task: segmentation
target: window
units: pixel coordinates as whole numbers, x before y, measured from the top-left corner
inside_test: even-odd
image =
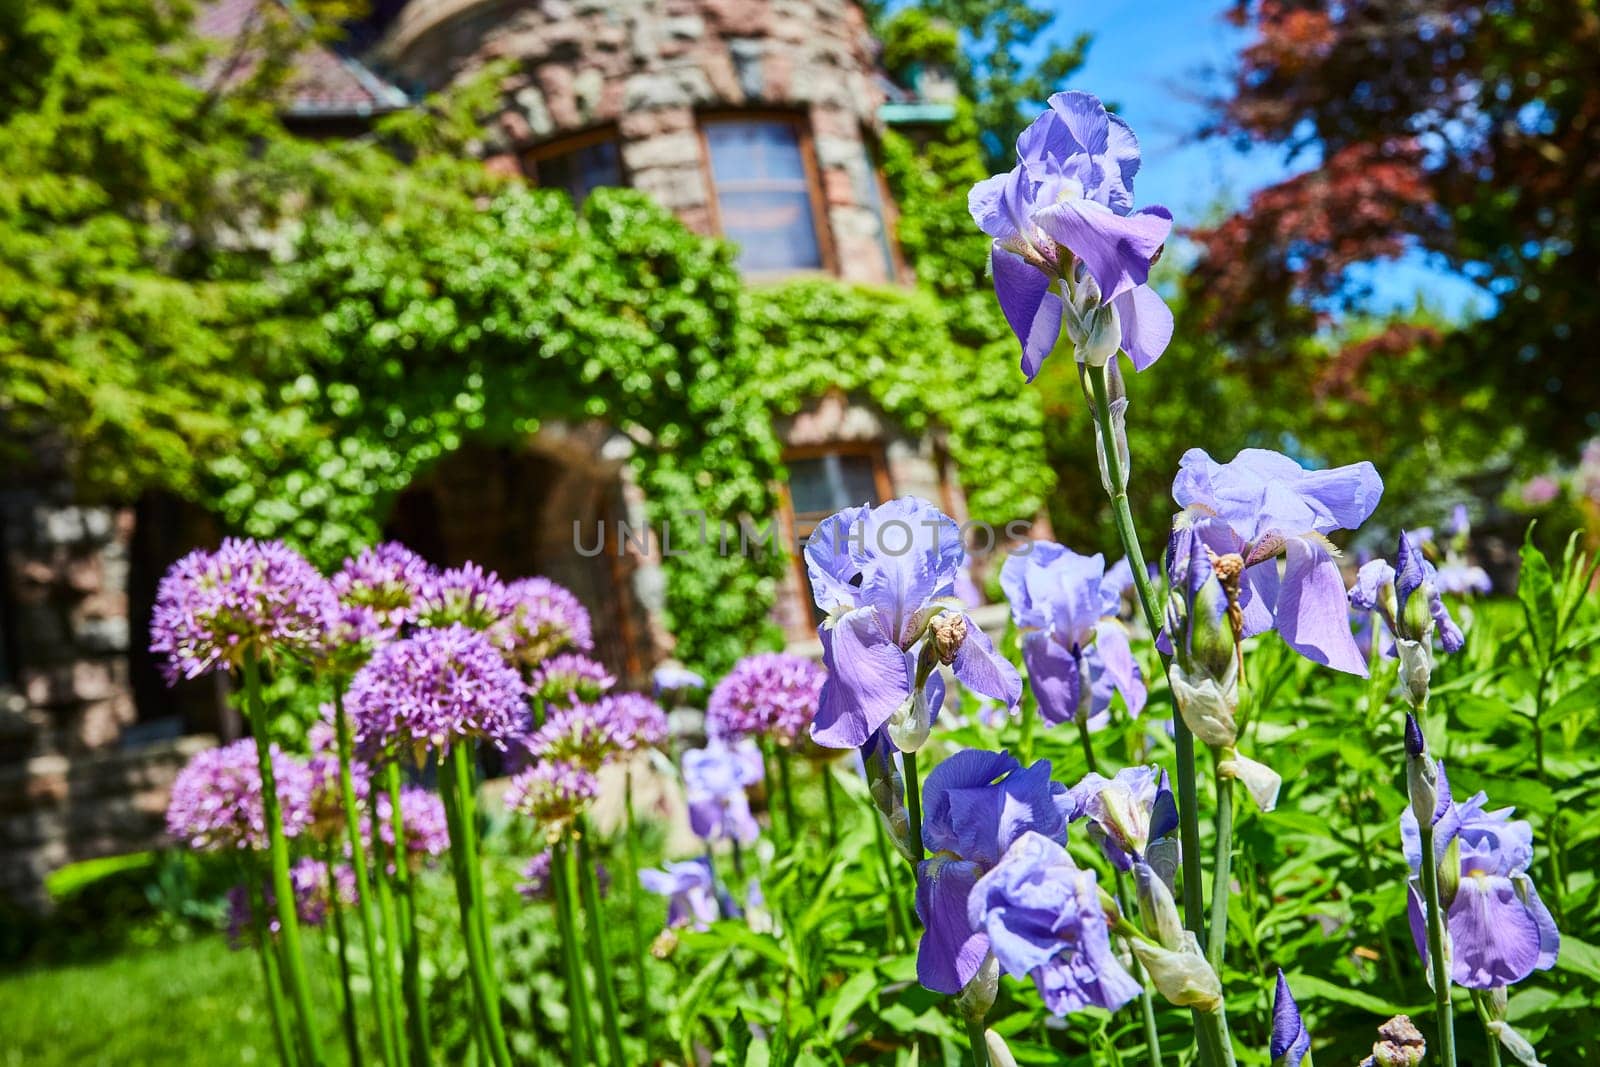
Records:
[[[613,131],[605,130],[556,143],[533,151],[527,158],[529,171],[535,183],[541,187],[565,190],[576,205],[580,205],[594,189],[605,186],[622,186],[626,184],[618,140]]]
[[[784,459],[790,477],[787,494],[794,538],[803,544],[822,521],[843,508],[884,502],[892,495],[889,477],[882,450],[876,445],[856,446],[840,445],[794,453]],[[812,604],[811,590],[802,553],[796,555],[797,578],[801,602]],[[813,606],[810,613],[810,626],[822,621],[822,614]],[[796,620],[796,636],[802,636],[810,631]]]
[[[808,133],[800,122],[790,117],[713,119],[702,126],[720,233],[740,246],[738,267],[748,275],[827,269],[828,261],[816,168],[811,157]]]

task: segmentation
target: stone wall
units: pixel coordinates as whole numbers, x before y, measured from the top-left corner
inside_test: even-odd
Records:
[[[869,148],[884,95],[864,14],[850,0],[411,0],[372,59],[406,87],[433,89],[468,77],[492,61],[511,60],[515,71],[503,82],[506,104],[483,151],[493,166],[516,172],[522,152],[572,133],[614,126],[630,183],[656,198],[698,232],[713,233],[713,218],[697,115],[743,109],[783,109],[807,116],[836,260],[842,277],[864,282],[889,281],[878,211],[878,178]]]

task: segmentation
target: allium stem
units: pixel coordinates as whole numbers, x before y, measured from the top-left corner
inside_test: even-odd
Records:
[[[386,848],[381,835],[380,792],[374,785],[369,791],[368,806],[368,826],[372,849],[372,865],[371,884],[375,886],[376,910],[383,934],[374,955],[369,956],[374,998],[382,1007],[379,1013],[380,1025],[385,1031],[384,1045],[391,1062],[397,1065],[407,1063],[409,1058],[401,1022],[401,1011],[394,979],[399,939],[395,905],[390,881],[386,874],[393,851]]]
[[[263,977],[275,1041],[281,1063],[288,1067],[293,1067],[298,1062],[288,1016],[289,1011],[282,987],[277,948],[271,933],[262,886],[262,874],[258,861],[247,864],[245,879],[250,902],[252,921],[262,965]]]
[[[421,980],[420,955],[413,882],[404,844],[407,840],[401,797],[402,783],[399,763],[390,759],[383,767],[384,782],[390,801],[391,826],[396,847],[394,880],[398,907],[399,938],[402,960],[401,982],[405,1003],[405,1028],[413,1067],[427,1067],[431,1062],[431,1047],[427,1019],[427,1005]],[[387,871],[378,869],[375,877],[387,879]]]
[[[1450,970],[1444,947],[1443,912],[1441,908],[1437,862],[1434,852],[1434,827],[1425,820],[1419,820],[1422,889],[1426,908],[1428,953],[1435,1001],[1439,1056],[1442,1067],[1455,1067],[1456,1061]]]
[[[1185,924],[1203,946],[1207,945],[1203,898],[1195,749],[1193,736],[1174,703],[1173,720],[1183,878],[1182,892]],[[1104,449],[1115,525],[1131,569],[1143,614],[1152,636],[1161,633],[1163,612],[1157,592],[1150,579],[1125,490],[1126,479],[1116,447]],[[1115,441],[1106,366],[1084,367],[1082,372],[1089,382],[1097,427],[1104,441]],[[1204,1039],[1213,1029],[1220,1030],[1222,1049],[1216,1049],[1215,1034],[1200,1043],[1203,1064],[1233,1064],[1231,1046],[1226,1039],[1226,1021],[1221,1009],[1216,1013],[1194,1013],[1196,1026]],[[1164,671],[1168,666],[1166,658],[1162,657]]]
[[[592,1043],[590,1035],[591,1018],[586,977],[578,948],[579,937],[574,916],[573,897],[574,873],[571,866],[570,848],[565,838],[552,847],[551,879],[569,1001],[570,1035],[570,1063],[588,1062]]]
[[[913,866],[918,865],[925,857],[922,835],[922,821],[920,791],[916,752],[906,751],[902,753],[906,803],[909,826],[909,838]]]
[[[377,921],[374,916],[374,898],[361,828],[362,819],[355,792],[352,771],[352,739],[350,723],[343,704],[342,686],[337,683],[333,686],[335,731],[339,768],[339,786],[357,891],[360,926],[372,985],[372,999],[377,1020],[383,1062],[397,1066],[402,1063],[395,1037],[398,1027],[391,1010],[393,1005],[392,972],[388,951],[380,955],[376,933]],[[373,851],[381,853],[380,838],[373,833]]]
[[[654,1020],[650,1008],[648,977],[646,970],[646,951],[640,919],[640,894],[642,890],[639,880],[638,834],[633,796],[633,772],[630,764],[625,772],[624,789],[625,833],[625,848],[628,866],[627,870],[630,936],[638,985],[637,1011],[646,1045],[646,1056],[653,1041]]]
[[[343,997],[342,1023],[349,1061],[352,1067],[360,1067],[363,1061],[356,1016],[355,998],[352,987],[348,948],[348,936],[335,873],[336,855],[331,848],[324,851],[327,889],[329,896],[329,905],[336,942],[336,956]]]
[[[1215,751],[1212,765],[1216,768],[1214,778],[1217,796],[1216,833],[1208,949],[1208,958],[1213,970],[1221,977],[1227,938],[1235,800],[1234,780],[1222,773]]]
[[[497,1067],[509,1067],[511,1060],[500,1015],[498,992],[493,977],[484,919],[480,864],[472,792],[473,786],[470,748],[467,742],[459,739],[450,749],[447,767],[442,769],[441,777],[451,836],[451,861],[455,876],[459,911],[468,958],[471,982],[477,1002],[477,1014],[492,1061]]]
[[[1501,1067],[1501,1059],[1498,1036],[1491,1026],[1492,1019],[1485,1001],[1485,996],[1481,991],[1473,990],[1471,996],[1477,1013],[1484,1030],[1487,1046],[1489,1061],[1489,1067]]]
[[[580,815],[576,825],[576,848],[580,897],[588,925],[587,938],[600,996],[602,1019],[608,1051],[612,1064],[619,1067],[627,1063],[621,1037],[620,1013],[604,915],[601,908],[590,840],[592,830]]]
[[[302,949],[295,898],[289,872],[288,853],[274,771],[263,698],[259,659],[253,650],[244,656],[243,667],[247,707],[256,747],[262,787],[263,816],[268,837],[268,854],[288,990],[295,1006],[295,1026],[302,1055],[308,1065],[321,1064],[322,1056],[313,1016],[311,996]]]

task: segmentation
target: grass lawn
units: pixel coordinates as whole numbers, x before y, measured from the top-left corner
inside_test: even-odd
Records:
[[[38,968],[0,974],[0,1067],[40,1067],[46,1065],[129,1067],[137,1065],[276,1063],[276,1054],[261,990],[261,976],[255,952],[231,952],[221,935],[141,950],[123,951],[100,961]],[[321,1017],[325,1051],[331,1060],[344,1060],[331,989],[324,988],[319,1000],[331,1006]]]

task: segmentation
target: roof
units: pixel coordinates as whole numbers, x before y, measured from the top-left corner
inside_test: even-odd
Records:
[[[326,42],[312,40],[304,18],[287,0],[216,0],[203,6],[196,16],[195,29],[201,36],[219,41],[235,41],[247,35],[268,10],[274,9],[307,28],[307,44],[295,55],[288,83],[289,99],[284,107],[287,115],[301,118],[366,116],[409,106],[407,94],[377,75],[355,58],[342,55]],[[212,73],[233,82],[246,77],[256,61],[247,50],[230,55],[226,53],[212,59]]]

